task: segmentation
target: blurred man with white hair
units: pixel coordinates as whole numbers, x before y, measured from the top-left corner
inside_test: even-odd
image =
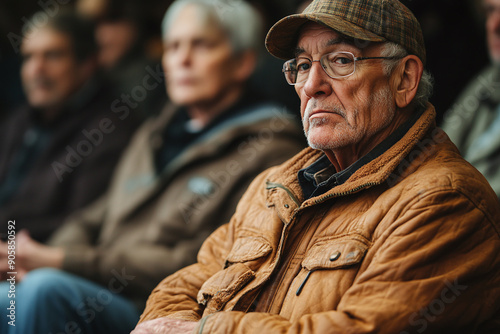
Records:
[[[16,287],[16,312],[18,333],[80,332],[87,333],[128,333],[136,323],[149,293],[162,278],[195,261],[197,251],[206,237],[221,224],[229,220],[241,195],[254,177],[266,168],[284,161],[302,148],[303,144],[300,128],[289,114],[280,107],[248,90],[245,84],[255,68],[259,44],[260,18],[255,10],[244,2],[203,0],[179,0],[168,9],[163,26],[165,50],[163,60],[168,95],[172,101],[157,118],[147,122],[139,129],[118,165],[109,190],[101,199],[72,217],[49,241],[49,246],[38,244],[23,235],[18,235],[16,261],[19,283]],[[8,284],[0,286],[0,308],[9,315]],[[2,320],[2,334],[15,329]],[[1,264],[7,264],[8,252],[5,246]]]

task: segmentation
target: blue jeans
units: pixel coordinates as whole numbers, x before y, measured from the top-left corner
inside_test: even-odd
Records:
[[[86,334],[109,333],[129,333],[135,326],[139,319],[140,313],[132,302],[102,286],[77,276],[58,270],[47,268],[35,270],[27,274],[23,281],[13,286],[8,282],[0,282],[0,334]],[[15,310],[13,310],[12,301],[15,301]],[[15,288],[15,298],[11,293]]]

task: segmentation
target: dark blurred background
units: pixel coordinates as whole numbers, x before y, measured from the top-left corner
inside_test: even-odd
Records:
[[[442,119],[443,113],[452,106],[455,100],[468,83],[480,70],[488,65],[489,61],[485,34],[483,9],[481,0],[402,0],[404,4],[413,11],[420,23],[423,31],[427,50],[427,68],[435,77],[434,93],[431,99],[438,113],[438,124]]]
[[[162,50],[160,27],[163,14],[172,1],[146,0],[41,0],[2,0],[0,6],[0,119],[24,101],[19,75],[21,59],[16,50],[16,43],[20,43],[21,28],[27,18],[37,11],[43,10],[49,13],[65,6],[73,6],[91,16],[98,22],[111,22],[124,18],[129,18],[136,30],[128,56],[139,54],[142,58],[155,62],[159,62]],[[482,68],[488,64],[488,59],[485,41],[484,23],[479,0],[402,0],[413,11],[421,23],[427,47],[428,59],[427,69],[435,76],[435,90],[431,101],[436,106],[439,121],[469,80]],[[281,70],[282,62],[268,56],[253,80],[255,85],[281,101],[291,108],[298,111],[298,99],[282,77]],[[249,0],[263,13],[266,21],[264,31],[283,16],[293,13],[307,1],[273,0]]]

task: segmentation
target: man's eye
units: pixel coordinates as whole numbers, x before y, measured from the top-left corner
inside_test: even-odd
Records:
[[[351,59],[347,57],[341,56],[337,56],[330,60],[330,62],[336,65],[346,65],[352,63],[352,59]]]
[[[494,6],[490,5],[486,5],[485,8],[485,12],[487,17],[488,17],[493,13],[495,9]]]
[[[63,51],[55,50],[46,53],[46,58],[49,60],[58,60],[63,57],[64,53]]]
[[[298,62],[297,65],[297,69],[299,72],[302,71],[306,71],[310,69],[311,65],[309,62],[301,61],[303,62]]]
[[[30,60],[32,56],[31,54],[22,54],[21,57],[23,63],[24,63]]]
[[[164,44],[164,51],[170,51],[170,52],[174,51],[179,48],[179,43],[177,42],[169,42]]]
[[[195,39],[192,44],[195,49],[207,50],[212,49],[217,46],[217,41],[210,40],[204,39]]]

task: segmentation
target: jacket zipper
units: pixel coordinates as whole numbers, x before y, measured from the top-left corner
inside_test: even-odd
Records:
[[[347,196],[360,190],[367,187],[371,187],[380,184],[380,182],[369,182],[367,183],[345,192],[329,194],[322,197],[316,200],[315,200],[314,204],[319,204],[330,198]],[[286,187],[282,184],[268,181],[266,183],[266,189],[272,189],[279,188],[285,190],[289,196],[300,209],[300,204],[296,196]]]
[[[276,255],[277,260],[276,264],[270,274],[261,282],[256,286],[247,291],[240,299],[240,300],[249,294],[265,285],[269,280],[273,274],[277,269],[283,252],[283,248],[286,242],[288,236],[287,229],[292,225],[292,221],[299,215],[296,212],[293,216],[289,224],[284,224],[283,227],[280,239],[278,246],[278,252]],[[258,298],[259,294],[256,294],[253,298],[247,309],[253,304],[256,298]],[[280,188],[287,190],[283,185],[275,184]],[[285,221],[280,217],[283,223]],[[267,183],[270,184],[272,183]],[[272,188],[267,188],[270,189]]]
[[[324,196],[314,202],[318,204],[330,198],[334,197],[338,197],[345,196],[358,191],[364,188],[369,187],[380,184],[381,183],[375,182],[370,182],[363,185],[357,187],[349,191],[338,193],[331,194]],[[284,225],[281,238],[278,246],[279,254],[277,254],[277,259],[281,258],[282,250],[287,238],[286,230],[290,226],[292,222],[299,214],[299,209],[293,215],[289,224]],[[300,203],[292,192],[288,188],[281,184],[267,181],[266,184],[266,189],[272,189],[279,188],[285,190],[289,196],[297,205],[300,209]],[[245,295],[250,293],[259,288],[269,280],[272,274],[277,269],[277,265],[273,269],[271,274],[257,286],[254,287],[245,293]],[[314,270],[310,270],[296,292],[297,297],[300,294],[305,284]],[[249,306],[250,307],[251,305],[258,296],[258,293],[253,299]],[[283,221],[281,217],[279,218]]]
[[[299,296],[302,290],[310,276],[315,270],[309,270],[305,278],[299,287],[296,292],[296,296]]]
[[[328,199],[336,197],[341,197],[346,196],[359,191],[360,190],[364,188],[375,186],[381,184],[378,182],[371,182],[364,184],[348,191],[343,192],[339,193],[334,193],[326,195],[316,200],[315,200],[314,204],[319,204],[327,200]]]

